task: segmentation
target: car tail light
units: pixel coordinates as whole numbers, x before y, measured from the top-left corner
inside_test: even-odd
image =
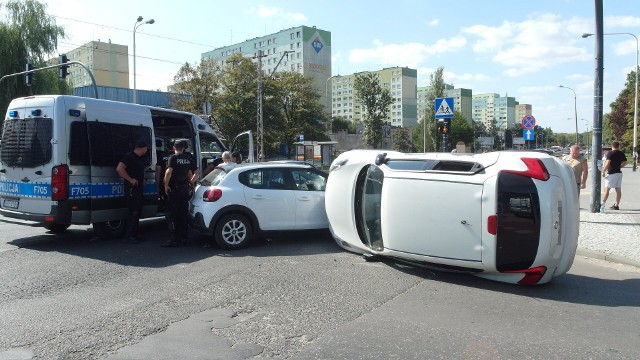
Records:
[[[497,223],[498,223],[497,219],[497,215],[492,215],[488,217],[487,222],[487,231],[492,235],[496,235],[497,233]]]
[[[543,266],[536,267],[522,270],[502,271],[504,273],[520,273],[525,275],[517,284],[524,285],[534,285],[538,283],[542,278],[546,272],[547,268]]]
[[[56,201],[68,199],[68,166],[65,164],[53,167],[52,172],[51,191],[52,189],[52,200]]]
[[[527,170],[522,171],[520,170],[509,170],[509,168],[501,171],[505,172],[525,176],[536,179],[544,181],[548,180],[550,176],[544,164],[540,159],[534,158],[520,158],[527,166]]]
[[[214,202],[221,198],[222,194],[222,190],[218,188],[213,187],[209,187],[203,194],[203,201],[208,202]]]

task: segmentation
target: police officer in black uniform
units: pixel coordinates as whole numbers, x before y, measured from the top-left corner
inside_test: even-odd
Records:
[[[179,246],[180,242],[186,243],[188,224],[188,204],[191,188],[197,179],[197,166],[193,157],[189,154],[185,153],[188,143],[186,139],[179,139],[174,142],[175,153],[169,157],[164,178],[165,190],[168,195],[170,240],[161,245],[165,247],[174,247]]]
[[[137,233],[141,214],[143,201],[144,177],[144,171],[147,159],[145,156],[148,149],[148,143],[143,139],[136,141],[134,150],[125,154],[117,166],[116,171],[125,181],[124,188],[125,196],[130,212],[128,226],[124,237],[121,241],[131,243],[137,243],[143,240]]]

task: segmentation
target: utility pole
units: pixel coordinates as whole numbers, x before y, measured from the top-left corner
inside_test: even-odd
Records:
[[[601,200],[601,173],[598,169],[598,162],[602,156],[602,132],[603,98],[603,36],[603,0],[595,0],[595,38],[596,56],[595,61],[596,65],[595,69],[594,88],[594,106],[593,113],[594,117],[592,127],[593,132],[592,153],[592,170],[590,174],[592,182],[590,209],[591,213],[599,212]]]
[[[263,115],[263,85],[262,58],[265,57],[262,50],[258,50],[256,56],[258,63],[258,78],[257,101],[257,150],[258,162],[264,162],[264,142]]]

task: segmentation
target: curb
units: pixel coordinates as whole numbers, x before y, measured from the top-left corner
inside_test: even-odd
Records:
[[[607,254],[599,251],[578,248],[576,251],[576,255],[588,257],[601,260],[628,265],[640,268],[640,261],[631,260],[623,257],[611,254]]]

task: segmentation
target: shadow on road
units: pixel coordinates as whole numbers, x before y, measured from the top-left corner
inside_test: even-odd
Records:
[[[190,263],[217,256],[222,257],[249,257],[294,256],[332,253],[341,251],[327,231],[301,232],[277,234],[271,234],[269,238],[254,238],[247,248],[236,250],[224,250],[216,246],[205,248],[204,244],[211,243],[211,238],[191,231],[188,245],[175,248],[164,248],[159,245],[169,239],[165,221],[161,219],[141,221],[139,233],[147,240],[137,244],[122,243],[117,239],[104,240],[97,238],[90,227],[71,227],[68,231],[58,234],[48,233],[45,229],[41,235],[24,237],[12,240],[7,243],[20,248],[43,252],[56,252],[129,266],[160,268],[182,263]]]
[[[535,298],[571,303],[610,307],[640,307],[640,279],[627,279],[621,280],[596,278],[568,273],[554,279],[549,283],[537,286],[525,286],[502,283],[476,277],[470,274],[446,272],[428,269],[384,259],[384,263],[403,272],[430,280],[443,282],[468,287]]]

